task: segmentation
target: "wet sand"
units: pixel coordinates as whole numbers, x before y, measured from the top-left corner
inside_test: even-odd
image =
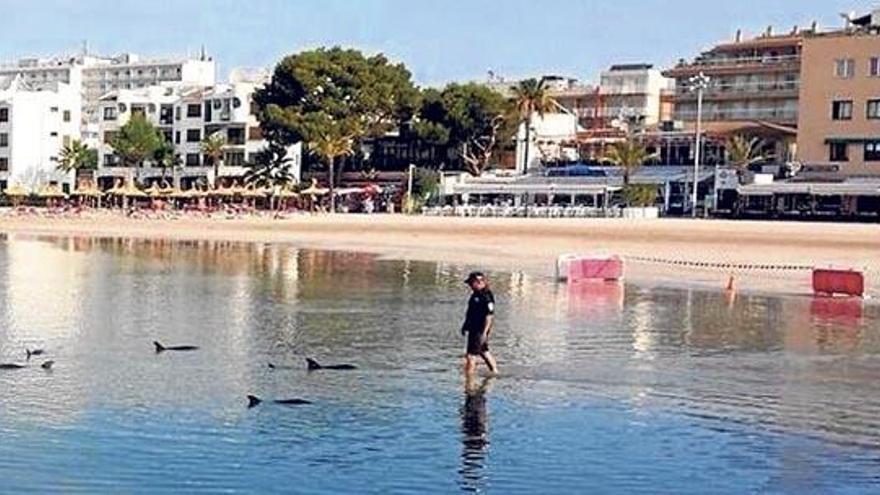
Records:
[[[861,269],[866,272],[870,296],[880,296],[880,227],[876,224],[847,224],[667,219],[658,220],[445,218],[393,215],[302,215],[284,219],[249,217],[237,219],[185,217],[167,220],[126,218],[116,213],[100,212],[81,217],[0,216],[0,231],[12,234],[71,235],[290,243],[308,248],[371,252],[390,258],[452,262],[497,269],[521,269],[550,277],[554,271],[554,261],[559,254],[573,252],[618,254],[629,258],[626,267],[628,279],[648,284],[723,287],[733,274],[739,289],[760,292],[810,293],[810,272],[804,269],[791,269],[791,265]],[[749,265],[744,267],[696,266],[704,264]]]

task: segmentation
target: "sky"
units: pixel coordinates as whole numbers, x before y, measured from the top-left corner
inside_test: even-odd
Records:
[[[0,60],[9,62],[23,56],[44,56],[79,52],[86,39],[91,53],[108,54],[131,52],[149,56],[197,54],[202,44],[218,63],[218,77],[224,80],[233,67],[271,67],[286,54],[324,45],[352,46],[369,53],[381,51],[393,60],[404,62],[419,85],[438,85],[455,80],[485,80],[489,69],[509,79],[555,73],[589,82],[597,80],[599,71],[614,63],[650,63],[667,68],[681,58],[691,58],[715,42],[732,39],[738,27],[748,34],[762,33],[771,24],[778,31],[790,31],[794,25],[807,26],[815,19],[822,26],[841,26],[840,12],[867,12],[880,3],[860,0],[537,0],[177,0],[0,0],[4,27],[0,32]]]

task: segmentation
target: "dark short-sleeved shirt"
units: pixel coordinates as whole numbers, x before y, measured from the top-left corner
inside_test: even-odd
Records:
[[[487,317],[494,314],[495,306],[494,294],[487,289],[479,292],[475,292],[470,296],[465,320],[462,329],[467,332],[481,332],[485,329],[485,325]]]

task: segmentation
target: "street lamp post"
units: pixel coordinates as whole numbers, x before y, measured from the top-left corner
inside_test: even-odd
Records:
[[[694,171],[693,188],[691,201],[692,207],[692,217],[697,217],[697,205],[699,178],[699,171],[701,164],[702,136],[702,114],[703,92],[709,86],[711,79],[702,72],[697,75],[689,78],[689,89],[697,91],[697,114],[694,161]]]

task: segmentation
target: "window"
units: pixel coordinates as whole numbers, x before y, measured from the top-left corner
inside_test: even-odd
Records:
[[[261,128],[262,127],[257,126],[253,127],[248,127],[248,139],[254,141],[263,139],[263,136]]]
[[[849,79],[854,77],[855,68],[855,64],[853,59],[835,59],[835,73],[836,77],[844,79]]]
[[[179,106],[175,108],[175,120],[179,121],[180,119],[181,121],[181,109]]]
[[[867,141],[864,145],[864,161],[880,161],[880,141]]]
[[[832,120],[852,120],[852,111],[853,105],[852,100],[841,100],[832,102]]]
[[[0,147],[8,147],[9,143],[8,136],[9,138],[8,133],[0,133]]]
[[[188,129],[186,135],[186,142],[200,142],[201,138],[201,133],[200,129]]]
[[[115,106],[111,107],[105,107],[104,109],[104,113],[103,117],[105,121],[112,121],[117,119],[117,110]]]
[[[187,153],[186,155],[185,164],[188,166],[198,166],[200,162],[200,155],[197,153]]]
[[[66,123],[71,121],[71,111],[69,110],[64,110],[63,115],[63,122],[67,122]]]
[[[867,101],[866,110],[866,119],[880,119],[880,99],[873,99]]]
[[[848,161],[848,147],[847,143],[843,142],[835,142],[830,144],[830,151],[829,160],[832,162],[844,162]]]
[[[7,157],[0,157],[0,171],[8,171],[9,166]]]
[[[169,129],[163,129],[161,130],[163,137],[163,142],[167,143],[171,143],[173,139],[173,131]]]
[[[171,125],[173,122],[173,106],[168,104],[162,104],[160,108],[160,115],[159,119],[161,124],[167,125]]]
[[[7,108],[0,108],[0,122],[8,122],[9,118],[9,109]]]
[[[880,57],[871,57],[869,65],[869,75],[872,77],[880,77]]]
[[[180,144],[181,140],[181,135],[180,131],[175,131],[174,136],[174,140],[175,144]]]
[[[227,131],[227,139],[230,145],[241,145],[245,144],[245,128],[229,128]]]
[[[187,104],[187,118],[197,118],[201,116],[201,104]]]
[[[245,156],[244,152],[239,151],[237,152],[228,152],[225,154],[224,163],[225,166],[240,166],[244,165]]]
[[[55,113],[57,113],[59,110],[59,108],[55,106],[51,107],[50,108],[50,112]]]
[[[51,133],[50,131],[50,136],[52,137],[56,137],[58,136],[58,132],[56,131],[52,131]]]
[[[106,144],[111,144],[118,134],[118,131],[105,131],[104,133],[104,137],[103,142]]]
[[[258,104],[254,101],[250,101],[250,106],[249,104],[250,110],[250,114],[253,115],[257,115],[259,112],[259,108]]]
[[[117,165],[119,161],[117,156],[113,154],[108,154],[104,155],[104,165],[110,167]]]

